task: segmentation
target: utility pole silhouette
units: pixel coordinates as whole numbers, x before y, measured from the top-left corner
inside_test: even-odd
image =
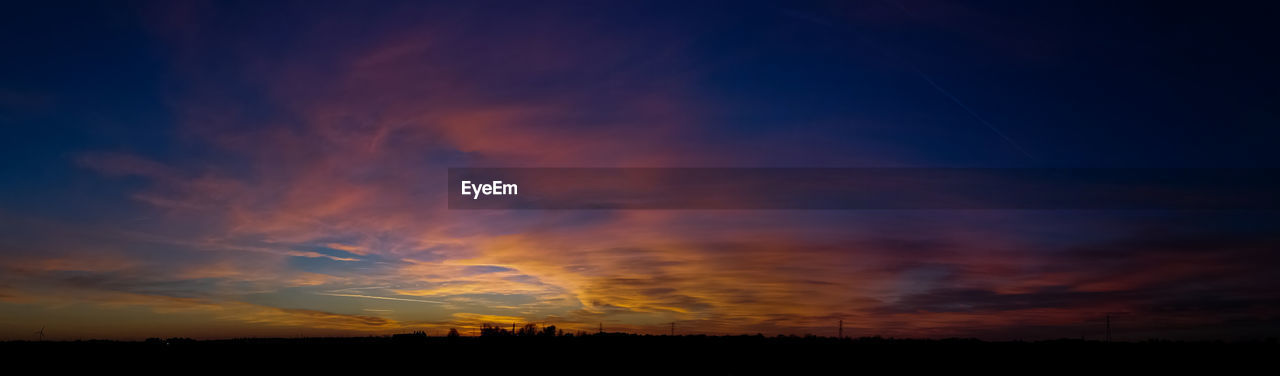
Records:
[[[601,321],[599,324],[599,334],[603,334],[603,325]]]
[[[38,331],[33,334],[38,334],[39,338],[39,341],[43,341],[45,335],[44,330],[45,332],[45,326],[41,326],[43,327]]]
[[[1107,342],[1110,342],[1112,339],[1111,332],[1110,315],[1106,315],[1106,333],[1105,337]]]
[[[839,320],[838,329],[838,338],[844,339],[843,332],[843,320]]]
[[[674,336],[675,326],[675,321],[671,322],[671,336]]]

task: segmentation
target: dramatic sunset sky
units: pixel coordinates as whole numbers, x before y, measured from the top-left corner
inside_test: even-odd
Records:
[[[1273,211],[910,210],[448,210],[445,171],[459,167],[1280,167],[1280,84],[1274,10],[1239,5],[1061,1],[991,2],[883,0],[826,2],[467,2],[319,1],[5,2],[0,15],[0,340],[29,339],[43,326],[48,339],[364,335],[457,329],[468,335],[480,324],[536,323],[570,329],[665,334],[674,320],[680,334],[834,334],[841,319],[847,336],[974,337],[989,339],[1103,338],[1103,318],[1111,314],[1116,338],[1230,339],[1280,336],[1280,215]]]

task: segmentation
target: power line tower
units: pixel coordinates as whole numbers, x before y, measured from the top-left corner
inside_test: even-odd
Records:
[[[843,321],[841,318],[838,323],[838,338],[844,339],[843,332]]]
[[[671,322],[671,336],[674,336],[675,326],[675,321]]]
[[[599,324],[599,334],[603,334],[603,325],[601,321]]]

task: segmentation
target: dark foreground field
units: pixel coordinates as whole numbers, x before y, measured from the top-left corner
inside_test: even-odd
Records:
[[[1280,358],[1280,346],[1274,340],[1255,342],[1110,342],[1067,340],[1031,342],[990,342],[968,339],[918,340],[871,338],[847,339],[816,337],[591,335],[575,337],[547,337],[454,338],[432,337],[266,338],[200,341],[175,339],[134,342],[108,341],[41,342],[21,341],[0,343],[0,354],[14,362],[40,362],[53,366],[130,367],[165,364],[188,367],[239,369],[268,366],[302,369],[358,368],[367,370],[408,366],[423,370],[502,371],[551,371],[574,373],[632,373],[644,371],[703,374],[775,373],[794,374],[868,372],[872,370],[965,372],[1010,371],[1025,373],[1063,372],[1119,372],[1148,373],[1157,371],[1246,372],[1274,368]]]

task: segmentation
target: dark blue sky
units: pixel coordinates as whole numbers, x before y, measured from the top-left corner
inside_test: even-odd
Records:
[[[584,3],[547,5],[475,4],[451,13],[468,15],[464,28],[482,42],[521,32],[509,18],[557,13],[575,23],[564,27],[619,35],[636,44],[635,58],[616,68],[660,82],[664,76],[696,72],[690,95],[708,98],[718,106],[704,121],[709,137],[747,150],[769,142],[781,164],[816,165],[864,164],[866,145],[908,155],[903,163],[937,166],[1271,166],[1277,159],[1267,142],[1276,138],[1277,77],[1270,9],[1257,4],[1216,7],[1160,3],[1054,2],[1049,3],[873,1],[869,2],[700,4],[660,3],[622,6]],[[168,154],[172,116],[163,99],[188,88],[175,64],[155,7],[145,3],[105,4],[92,2],[73,6],[11,4],[4,23],[4,105],[6,169],[27,169],[59,159],[59,153],[99,147],[126,147],[148,154]],[[266,5],[232,2],[206,7],[213,19],[200,19],[216,40],[206,41],[209,48],[231,48],[246,44],[279,55],[315,47],[294,45],[311,29],[351,40],[378,37],[380,27],[412,22],[408,5],[384,5],[370,9],[352,4]],[[233,75],[234,68],[216,60],[200,62],[201,76]],[[1032,155],[1024,155],[941,91],[946,91]],[[546,85],[585,86],[592,76],[544,77]],[[252,96],[252,83],[228,82],[227,91]]]

